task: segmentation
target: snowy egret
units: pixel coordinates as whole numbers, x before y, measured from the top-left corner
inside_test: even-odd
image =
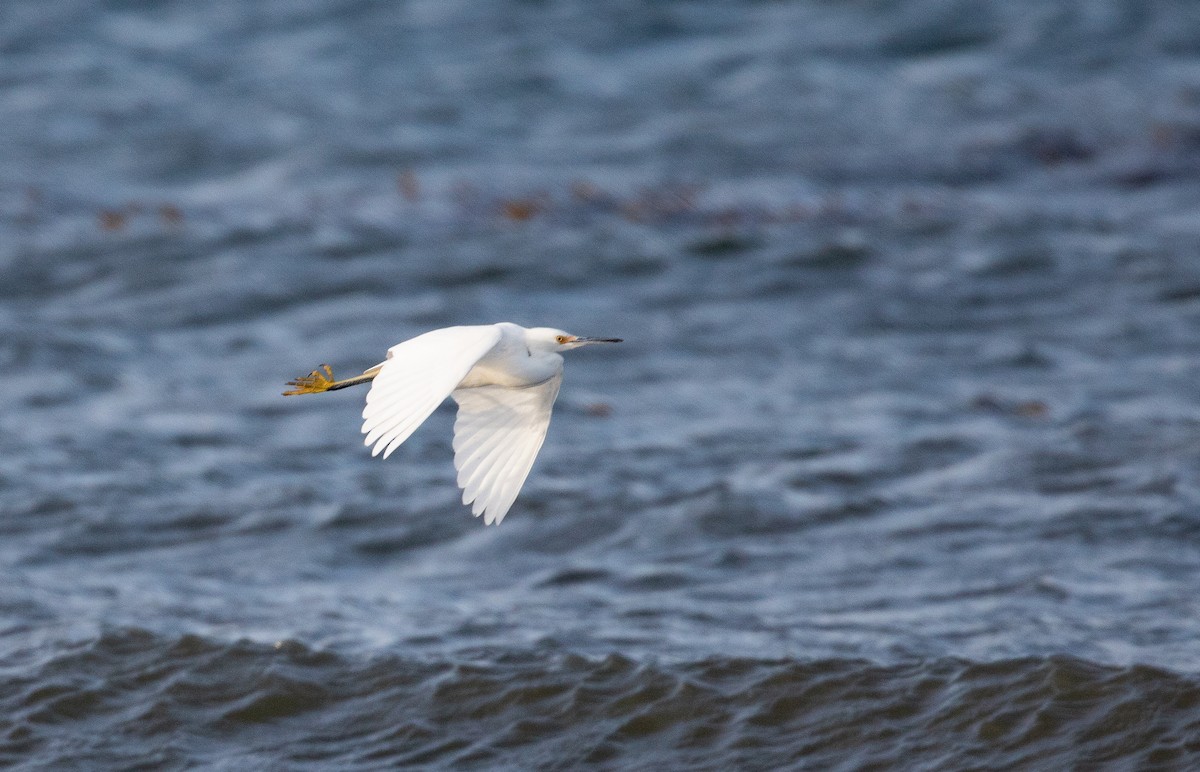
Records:
[[[502,521],[522,486],[543,443],[563,374],[562,352],[593,343],[619,343],[622,339],[579,337],[554,328],[525,328],[508,322],[491,325],[449,327],[425,333],[389,348],[386,360],[355,377],[336,381],[328,364],[287,384],[296,387],[283,395],[319,393],[372,382],[363,412],[365,444],[373,447],[372,454],[387,457],[410,436],[449,395],[458,403],[453,443],[455,467],[464,505],[472,505],[473,515],[483,514],[486,525]]]

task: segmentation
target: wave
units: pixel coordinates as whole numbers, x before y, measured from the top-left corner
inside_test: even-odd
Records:
[[[1112,666],[1063,655],[980,662],[951,658],[884,664],[859,659],[769,660],[715,657],[679,662],[638,661],[618,654],[596,657],[555,650],[470,651],[429,659],[384,652],[357,654],[315,650],[298,643],[225,642],[193,635],[166,637],[140,629],[122,629],[68,648],[30,668],[5,667],[0,762],[90,767],[284,764],[289,768],[371,768],[399,765],[505,768],[558,768],[582,765],[688,768],[1005,768],[1186,767],[1200,759],[1200,679],[1144,665]]]

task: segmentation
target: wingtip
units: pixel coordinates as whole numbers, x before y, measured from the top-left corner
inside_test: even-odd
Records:
[[[485,511],[484,516],[485,525],[499,525],[502,521],[507,513],[507,508],[498,511],[494,508],[490,508]]]

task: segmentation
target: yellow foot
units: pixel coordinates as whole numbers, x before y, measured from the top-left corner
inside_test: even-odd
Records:
[[[326,364],[320,367],[324,370],[324,374],[319,370],[314,370],[307,376],[297,377],[294,381],[288,381],[286,385],[295,386],[294,390],[285,391],[282,395],[295,395],[321,393],[330,390],[335,383],[331,368]]]

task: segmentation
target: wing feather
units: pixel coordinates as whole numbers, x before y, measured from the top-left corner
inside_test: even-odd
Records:
[[[495,510],[507,512],[513,503],[524,481],[528,474],[541,443],[536,447],[527,449],[527,456],[517,453],[501,467],[492,482],[494,492]]]
[[[542,383],[522,388],[488,386],[456,390],[451,395],[459,404],[455,427],[454,445],[458,484],[464,490],[463,503],[472,505],[473,515],[483,514],[486,524],[499,523],[513,503],[529,473],[544,440],[562,378],[561,372]]]
[[[495,422],[471,427],[474,433],[471,437],[472,441],[469,446],[465,443],[456,450],[456,466],[473,466],[473,478],[480,478],[498,457],[495,452],[498,447],[505,443],[509,433],[502,425]]]
[[[365,444],[373,447],[372,455],[383,453],[385,458],[407,439],[451,393],[473,367],[499,342],[501,335],[499,328],[489,325],[450,327],[426,333],[392,347],[374,380],[363,411]]]
[[[480,456],[471,481],[473,489],[471,499],[481,511],[490,502],[494,501],[498,503],[499,499],[496,495],[503,480],[502,472],[521,459],[524,436],[517,431],[495,432],[496,441],[490,444],[487,453]],[[490,491],[489,496],[482,495]]]

